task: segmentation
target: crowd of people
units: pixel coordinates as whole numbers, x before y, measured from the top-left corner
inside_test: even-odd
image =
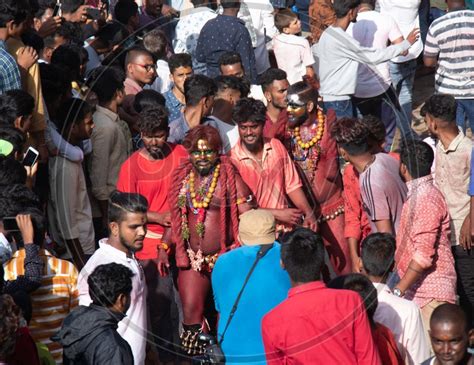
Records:
[[[0,365],[92,364],[97,365],[224,363],[273,364],[474,365],[474,179],[472,135],[474,128],[474,8],[469,0],[219,0],[169,0],[0,0],[0,285]],[[427,133],[412,129],[415,73],[434,73],[434,94],[424,101],[421,112]]]

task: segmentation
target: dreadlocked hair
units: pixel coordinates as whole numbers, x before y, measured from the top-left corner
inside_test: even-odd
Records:
[[[220,197],[221,201],[220,210],[220,224],[221,246],[221,253],[227,250],[226,242],[227,234],[227,218],[229,217],[233,235],[233,239],[237,241],[238,233],[238,217],[236,175],[235,169],[227,156],[221,156],[220,161],[221,165],[218,183],[220,187]],[[174,172],[172,178],[173,183],[170,189],[168,197],[171,209],[171,221],[178,223],[172,225],[173,240],[176,244],[177,256],[178,252],[185,255],[186,245],[182,237],[181,216],[181,211],[178,203],[178,199],[182,187],[182,183],[190,173],[192,168],[191,162],[187,161],[178,167]],[[227,209],[228,205],[230,208],[230,217]]]

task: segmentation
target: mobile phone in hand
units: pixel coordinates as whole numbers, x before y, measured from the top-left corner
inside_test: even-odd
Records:
[[[19,228],[16,219],[16,217],[4,217],[2,221],[3,221],[3,227],[4,231],[8,232],[12,232],[19,231]]]
[[[59,3],[56,3],[53,11],[52,17],[55,17],[59,15],[61,8],[61,3],[57,2]]]
[[[24,166],[32,166],[37,160],[38,159],[39,153],[35,148],[31,147],[29,147],[26,153],[22,162]]]

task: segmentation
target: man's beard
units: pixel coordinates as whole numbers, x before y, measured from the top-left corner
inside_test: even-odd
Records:
[[[122,235],[119,231],[119,239],[121,244],[125,247],[131,252],[135,253],[138,250],[135,248],[131,245],[128,242]]]
[[[149,155],[154,159],[158,159],[162,158],[163,154],[163,152],[161,148],[158,149],[154,148],[145,147]]]
[[[263,137],[259,137],[254,143],[250,144],[249,145],[246,141],[245,143],[245,139],[242,139],[242,141],[249,152],[254,153],[259,152],[259,150],[262,145]]]

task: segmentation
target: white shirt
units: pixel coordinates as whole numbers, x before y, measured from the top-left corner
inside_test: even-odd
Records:
[[[107,243],[108,239],[104,239],[99,242],[99,248],[88,261],[79,274],[78,280],[79,300],[79,304],[88,306],[91,302],[87,280],[89,276],[97,266],[114,262],[125,266],[131,270],[134,274],[132,281],[131,304],[125,318],[119,322],[117,331],[128,343],[132,350],[135,365],[141,365],[145,364],[147,332],[147,326],[146,287],[143,269],[134,256],[129,257],[123,252],[114,248]]]
[[[403,36],[396,23],[392,17],[388,14],[382,15],[375,11],[364,11],[358,13],[357,22],[349,25],[347,33],[359,42],[361,46],[380,49],[386,49],[388,41],[392,42],[397,39]],[[391,80],[388,62],[384,62],[377,65],[360,64],[358,69],[357,84],[355,94],[356,97],[365,98],[375,97],[385,92],[391,86]]]
[[[257,85],[254,84],[250,85],[250,92],[248,96],[249,98],[253,98],[253,99],[262,101],[266,107],[267,105],[267,99],[266,99],[262,89],[261,85]]]
[[[310,48],[309,42],[303,37],[290,34],[280,33],[273,40],[273,48],[278,67],[287,73],[287,79],[290,85],[302,80],[302,78],[306,73],[306,67],[311,66],[315,63],[315,61]]]
[[[256,60],[256,65],[257,73],[260,74],[266,71],[270,66],[268,52],[266,46],[266,37],[273,38],[278,32],[274,23],[273,7],[269,0],[244,0],[244,2],[249,8],[253,26],[256,32],[256,43],[254,51]]]
[[[420,27],[419,14],[418,12],[421,0],[377,0],[380,7],[380,11],[383,15],[387,14],[393,17],[405,39],[412,30]],[[393,62],[400,63],[415,59],[420,55],[423,49],[423,44],[420,36],[418,39],[410,48],[407,56],[398,56],[392,59]]]
[[[380,323],[389,328],[392,332],[396,341],[401,354],[407,364],[411,365],[413,364],[418,365],[430,357],[430,345],[426,337],[419,307],[414,302],[395,296],[390,290],[388,286],[382,283],[373,283],[378,293],[378,306],[374,316],[374,321]]]
[[[231,125],[222,121],[214,116],[209,116],[206,124],[215,128],[218,130],[222,141],[222,153],[226,154],[237,144],[239,137],[238,127],[237,124]]]
[[[156,70],[157,76],[155,80],[152,85],[145,85],[143,89],[151,89],[156,91],[162,94],[170,90],[172,86],[172,82],[170,78],[170,70],[168,64],[165,60],[159,59],[156,64],[157,68]]]
[[[384,49],[369,48],[363,47],[358,42],[339,27],[330,26],[323,32],[319,41],[312,48],[315,58],[317,66],[318,74],[320,78],[320,94],[325,101],[349,100],[355,92],[357,81],[357,71],[360,63],[367,64],[376,64],[388,61],[395,56],[408,49],[411,45],[406,40],[399,44],[393,45]]]

